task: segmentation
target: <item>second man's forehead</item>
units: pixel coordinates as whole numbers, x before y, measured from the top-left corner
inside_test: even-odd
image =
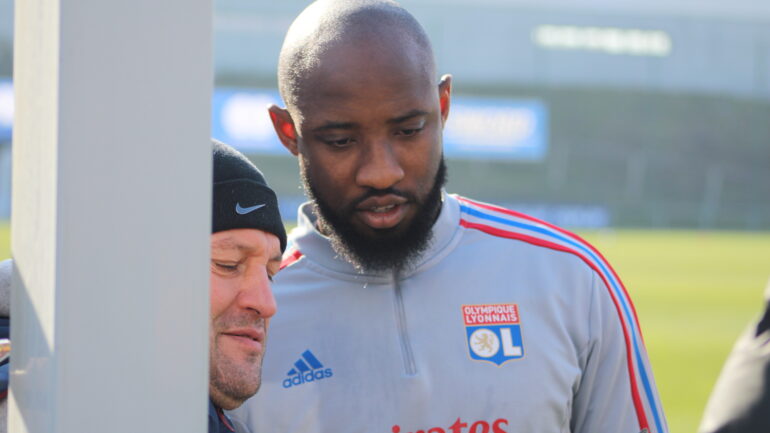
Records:
[[[379,81],[391,79],[399,82],[424,81],[432,85],[437,84],[433,54],[427,39],[421,43],[412,35],[390,28],[384,30],[363,32],[353,30],[342,34],[332,42],[325,41],[317,46],[300,50],[296,54],[308,54],[309,58],[299,55],[285,63],[279,72],[282,92],[286,92],[287,102],[296,103],[299,107],[314,91],[325,90],[326,85],[337,82],[351,85],[353,91],[360,91],[354,87],[371,85],[373,80],[365,80],[371,77]]]
[[[354,67],[337,70],[329,68],[321,68],[307,78],[306,83],[296,95],[294,108],[302,119],[313,117],[316,123],[321,120],[325,123],[335,123],[345,128],[358,113],[375,111],[391,123],[413,115],[417,112],[432,112],[438,99],[437,81],[422,68],[416,68],[412,65],[392,65],[366,70],[367,64],[360,67]]]

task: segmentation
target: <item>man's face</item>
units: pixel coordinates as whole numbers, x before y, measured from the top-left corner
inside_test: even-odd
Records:
[[[344,49],[332,49],[324,55],[321,65],[306,80],[307,84],[299,96],[294,116],[297,133],[295,152],[299,154],[302,177],[320,212],[320,226],[335,242],[337,250],[362,267],[379,270],[402,267],[426,247],[430,237],[430,230],[440,208],[440,193],[444,178],[441,137],[444,121],[448,112],[449,78],[436,85],[431,73],[417,60],[394,54],[373,58],[367,49],[351,47]]]
[[[210,303],[210,395],[215,404],[225,409],[234,409],[258,391],[261,381],[261,366],[264,353],[269,319],[276,313],[276,303],[271,290],[270,279],[279,270],[281,258],[280,241],[275,235],[257,229],[234,229],[211,234]]]

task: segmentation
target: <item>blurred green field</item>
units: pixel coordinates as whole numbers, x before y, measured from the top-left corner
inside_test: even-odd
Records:
[[[751,320],[757,318],[763,308],[763,290],[770,277],[770,233],[741,232],[651,231],[619,231],[581,233],[611,261],[627,287],[636,306],[671,432],[682,433],[695,432],[710,392],[734,341]]]
[[[763,303],[762,293],[770,275],[770,232],[721,232],[630,230],[611,230],[580,233],[603,252],[624,281],[635,302],[671,432],[695,433],[705,404],[723,363],[735,340],[748,323],[760,313]],[[0,260],[9,257],[9,225],[0,221]]]

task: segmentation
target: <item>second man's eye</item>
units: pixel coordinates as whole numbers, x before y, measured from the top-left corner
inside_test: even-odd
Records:
[[[425,126],[424,120],[417,122],[409,122],[409,124],[404,124],[396,131],[396,135],[404,137],[410,137],[414,136],[418,134],[423,130]]]
[[[400,135],[405,136],[413,136],[419,133],[422,129],[423,128],[410,128],[408,129],[404,129],[400,130]]]
[[[343,138],[321,139],[324,143],[332,147],[341,148],[348,147],[353,143],[353,139],[349,137],[345,137]]]

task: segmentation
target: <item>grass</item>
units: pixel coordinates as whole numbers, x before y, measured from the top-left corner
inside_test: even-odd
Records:
[[[671,231],[612,231],[606,232],[583,233],[585,237],[604,253],[626,284],[636,306],[671,432],[696,432],[711,389],[735,340],[749,322],[757,318],[763,307],[763,290],[770,276],[770,233]]]
[[[635,303],[671,432],[681,433],[696,432],[705,404],[726,357],[738,335],[760,312],[763,305],[762,293],[770,275],[770,233],[627,230],[598,231],[580,233],[601,250],[623,279]],[[0,221],[0,260],[9,257],[9,225]]]

